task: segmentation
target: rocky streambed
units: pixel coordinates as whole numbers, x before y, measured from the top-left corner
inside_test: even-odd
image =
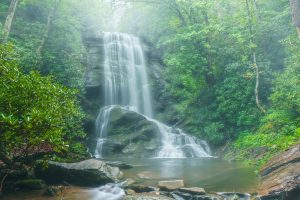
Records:
[[[170,199],[183,200],[251,200],[255,199],[270,200],[300,200],[300,145],[297,145],[273,158],[260,172],[260,180],[253,185],[250,184],[252,188],[237,187],[242,184],[237,177],[243,180],[249,179],[245,175],[240,173],[241,167],[236,164],[231,178],[227,176],[228,170],[220,162],[215,165],[220,165],[219,169],[213,170],[214,166],[210,165],[211,174],[224,170],[224,174],[220,173],[213,177],[214,181],[208,182],[201,178],[202,175],[209,174],[209,170],[205,170],[199,163],[208,163],[208,160],[201,160],[197,163],[186,160],[191,166],[195,165],[199,167],[197,172],[196,168],[190,168],[191,175],[196,181],[191,181],[189,177],[182,175],[180,169],[173,166],[165,166],[161,174],[151,171],[147,171],[142,167],[148,165],[144,161],[144,165],[128,164],[124,162],[114,161],[107,161],[92,159],[76,163],[65,163],[49,162],[47,168],[41,162],[36,165],[34,179],[26,179],[15,182],[11,185],[10,192],[2,199],[6,200],[53,199],[70,199],[74,200],[78,199],[97,200],[166,200]],[[160,168],[158,161],[149,159],[153,164],[153,168]],[[162,176],[167,174],[173,170],[179,176]],[[223,187],[219,186],[211,187],[213,185],[217,185],[222,182]],[[184,163],[184,159],[175,159],[179,162]],[[188,171],[188,169],[181,165],[183,171]],[[201,175],[197,177],[197,173]]]

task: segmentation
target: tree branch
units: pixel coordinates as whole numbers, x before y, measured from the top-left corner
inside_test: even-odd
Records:
[[[266,114],[266,110],[264,109],[260,103],[259,98],[259,68],[257,64],[256,53],[254,47],[251,47],[255,44],[254,41],[253,24],[252,16],[250,8],[249,2],[250,1],[246,0],[246,5],[248,17],[249,24],[250,40],[250,50],[252,55],[253,67],[255,68],[256,76],[256,80],[254,92],[255,92],[255,99],[256,105],[260,111],[264,114]]]

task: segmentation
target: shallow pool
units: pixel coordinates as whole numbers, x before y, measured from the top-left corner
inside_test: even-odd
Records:
[[[254,169],[237,162],[230,162],[215,158],[186,158],[182,159],[118,159],[124,162],[135,166],[134,168],[123,170],[125,177],[132,178],[143,184],[148,185],[156,186],[159,180],[178,179],[183,179],[187,186],[193,186],[202,187],[209,191],[229,191],[250,192],[254,192],[258,183],[258,178],[254,171]]]

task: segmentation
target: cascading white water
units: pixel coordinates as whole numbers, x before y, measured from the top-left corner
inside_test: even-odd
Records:
[[[128,34],[112,33],[104,33],[104,43],[105,59],[104,63],[105,85],[105,103],[107,106],[112,105],[128,106],[130,110],[138,112],[150,117],[152,117],[152,107],[146,67],[142,48],[139,39]]]
[[[90,191],[90,195],[92,196],[91,200],[120,200],[124,199],[125,193],[126,192],[122,189],[120,184],[116,184],[110,183],[105,185],[100,187],[101,188],[93,189],[94,190]]]
[[[105,141],[107,130],[107,126],[109,122],[110,113],[114,106],[106,106],[108,107],[101,108],[101,109],[96,119],[96,132],[98,136],[97,143],[95,151],[95,157],[101,157],[102,155],[102,148]]]
[[[202,147],[200,142],[198,142],[196,138],[186,134],[180,129],[179,128],[175,129],[175,130],[156,120],[151,119],[147,118],[150,120],[154,122],[158,127],[162,136],[162,142],[163,144],[161,149],[158,153],[157,158],[175,158],[196,157],[210,157],[210,155],[206,149]]]
[[[152,105],[149,84],[146,69],[146,64],[141,44],[138,38],[127,34],[119,33],[104,33],[104,43],[105,59],[104,64],[105,84],[104,88],[105,104],[106,106],[101,109],[96,120],[96,132],[98,136],[96,149],[94,153],[95,157],[102,157],[102,148],[105,143],[105,140],[107,136],[107,127],[109,123],[110,112],[117,106],[122,106],[123,109],[127,109],[138,113],[145,116],[150,121],[156,124],[161,135],[162,147],[155,157],[160,158],[173,158],[196,157],[210,157],[209,149],[208,145],[191,136],[184,133],[179,129],[174,129],[152,118],[153,116]]]

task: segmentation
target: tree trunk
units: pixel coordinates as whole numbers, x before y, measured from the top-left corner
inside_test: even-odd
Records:
[[[253,27],[253,20],[252,18],[253,16],[250,9],[249,1],[247,0],[246,1],[246,5],[248,17],[249,24],[250,40],[250,49],[252,56],[253,67],[255,68],[256,78],[255,88],[254,93],[255,91],[255,97],[256,105],[260,111],[264,114],[266,113],[266,111],[260,103],[259,96],[259,67],[257,63],[255,47],[251,47],[254,46],[255,46],[254,34]]]
[[[3,42],[6,43],[8,39],[11,29],[12,23],[15,13],[18,3],[19,0],[11,0],[11,1],[8,12],[4,25],[4,37]]]
[[[299,38],[300,40],[300,0],[290,0],[291,9],[292,13],[292,20],[294,25],[295,25]]]
[[[40,44],[37,49],[36,51],[38,59],[39,59],[41,58],[41,54],[43,50],[45,44],[49,36],[49,34],[52,24],[55,13],[55,12],[57,9],[58,5],[61,0],[55,0],[54,4],[48,16],[46,29],[42,38]]]
[[[212,88],[215,83],[215,79],[213,71],[213,61],[212,57],[213,57],[211,52],[210,49],[207,49],[206,60],[207,58],[207,66],[205,70],[205,77],[207,84],[209,88]],[[206,11],[203,11],[204,21],[204,22],[208,27],[210,24],[208,14]],[[210,36],[211,35],[207,34],[205,40],[207,44],[211,45],[211,41]]]
[[[258,108],[259,108],[261,112],[265,114],[266,112],[266,111],[262,106],[260,103],[259,98],[259,83],[260,85],[259,80],[259,68],[257,64],[256,55],[254,51],[253,54],[253,65],[255,69],[256,73],[256,78],[255,93],[256,104]]]
[[[187,24],[187,23],[183,14],[182,15],[182,11],[180,9],[178,4],[176,0],[172,0],[170,3],[170,7],[172,11],[173,10],[178,17],[180,19],[181,23],[182,26],[186,26]]]

